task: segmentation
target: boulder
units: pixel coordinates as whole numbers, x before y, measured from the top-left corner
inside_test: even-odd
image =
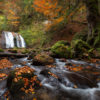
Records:
[[[90,87],[96,87],[97,85],[95,84],[97,83],[92,80],[87,78],[89,77],[86,77],[80,74],[71,72],[69,73],[65,73],[65,75],[69,81],[76,85],[76,86],[81,88]]]
[[[51,74],[47,73],[51,71],[49,69],[45,69],[41,71],[40,74],[46,76],[44,77],[49,77],[50,75]]]
[[[15,70],[11,71],[9,75],[8,74],[7,85],[8,89],[14,100],[25,100],[25,98],[26,98],[28,94],[32,94],[31,95],[35,93],[35,90],[39,89],[41,86],[41,84],[37,77],[34,73],[34,70],[27,66],[25,66],[21,68],[16,68]],[[24,97],[23,99],[21,98]]]
[[[54,57],[63,58],[72,58],[72,50],[69,43],[66,41],[59,41],[53,45],[51,49],[52,53],[53,58]]]
[[[39,53],[41,54],[37,54],[33,59],[32,64],[35,65],[39,65],[37,66],[41,65],[39,66],[43,65],[47,65],[52,64],[54,63],[54,59],[49,55],[45,53]]]

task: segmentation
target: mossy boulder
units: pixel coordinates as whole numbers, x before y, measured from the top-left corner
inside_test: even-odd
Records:
[[[18,98],[13,100],[19,100],[17,99],[23,100],[20,98],[26,95],[24,94],[33,94],[36,92],[34,91],[41,87],[41,84],[37,77],[34,73],[34,70],[28,67],[29,66],[25,66],[21,68],[17,68],[13,71],[10,71],[12,72],[8,75],[7,84],[8,90],[9,90],[11,95],[13,96],[11,97]]]
[[[37,54],[33,59],[32,64],[35,65],[39,66],[40,65],[46,65],[53,64],[54,63],[54,59],[49,55],[46,53],[39,53],[41,54]]]
[[[82,57],[86,55],[89,57],[93,55],[93,48],[87,43],[86,42],[79,39],[77,40],[76,40],[72,43],[72,47],[73,47],[75,53],[75,57]]]
[[[36,55],[41,53],[41,49],[34,49],[30,51],[28,58],[29,60],[34,58]]]
[[[58,41],[58,42],[54,44],[51,48],[51,50],[53,54],[52,55],[53,57],[64,58],[72,58],[72,48],[70,47],[70,43],[66,41]]]

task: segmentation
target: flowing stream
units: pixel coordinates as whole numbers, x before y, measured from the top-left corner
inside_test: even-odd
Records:
[[[67,70],[69,69],[65,68],[66,63],[61,61],[59,60],[61,59],[55,59],[54,67],[53,68],[49,68],[45,66],[37,66],[31,65],[31,60],[29,60],[27,58],[23,58],[19,59],[11,60],[14,64],[13,69],[17,67],[22,67],[22,66],[26,65],[30,67],[35,69],[35,74],[37,75],[43,86],[43,88],[36,93],[37,97],[42,98],[37,100],[100,100],[100,88],[99,81],[96,85],[90,80],[84,76],[83,76],[80,74],[73,72]],[[6,80],[4,80],[0,82],[0,96],[1,96],[0,100],[7,100],[1,95],[3,95],[7,88],[6,87]],[[94,67],[96,66],[96,64],[89,63],[82,61],[70,60],[67,60],[67,63],[80,64],[85,65],[83,66],[92,65],[90,66]],[[53,77],[49,75],[48,74],[49,71],[53,73],[58,76],[58,79]],[[25,62],[24,65],[23,64],[23,62]],[[100,67],[100,65],[97,66],[99,67]],[[77,86],[76,88],[74,87]]]

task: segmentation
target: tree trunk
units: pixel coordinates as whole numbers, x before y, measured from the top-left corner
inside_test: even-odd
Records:
[[[83,0],[86,6],[87,10],[87,18],[89,31],[88,36],[88,40],[90,37],[93,38],[95,36],[100,34],[100,17],[98,4],[98,0]]]

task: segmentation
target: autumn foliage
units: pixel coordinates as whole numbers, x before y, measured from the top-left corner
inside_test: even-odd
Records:
[[[34,0],[33,5],[33,6],[37,12],[43,13],[44,15],[51,19],[58,16],[59,13],[57,12],[60,12],[62,8],[61,6],[58,6],[58,0]]]
[[[1,59],[0,62],[0,70],[4,70],[12,68],[13,65],[9,60],[5,59]],[[0,72],[0,81],[5,79],[5,77],[6,79],[8,75],[6,73]]]
[[[6,59],[2,59],[1,61],[0,59],[0,69],[11,68],[13,65],[10,61]]]
[[[13,72],[8,76],[8,83],[9,89],[11,93],[14,92],[23,92],[28,94],[29,93],[35,94],[33,93],[35,93],[35,89],[40,87],[41,85],[40,81],[38,80],[36,75],[34,75],[34,70],[27,66],[25,66],[21,68],[16,68],[14,72]],[[16,84],[19,84],[17,88]],[[15,90],[15,86],[16,88],[19,90]],[[10,83],[9,82],[12,81],[12,84]]]
[[[19,4],[20,0],[7,0],[7,2],[5,2],[4,8],[6,17],[7,19],[8,24],[9,24],[16,27],[17,26],[19,25],[20,21],[19,22],[20,17],[19,14],[21,11],[21,7],[17,4]]]

